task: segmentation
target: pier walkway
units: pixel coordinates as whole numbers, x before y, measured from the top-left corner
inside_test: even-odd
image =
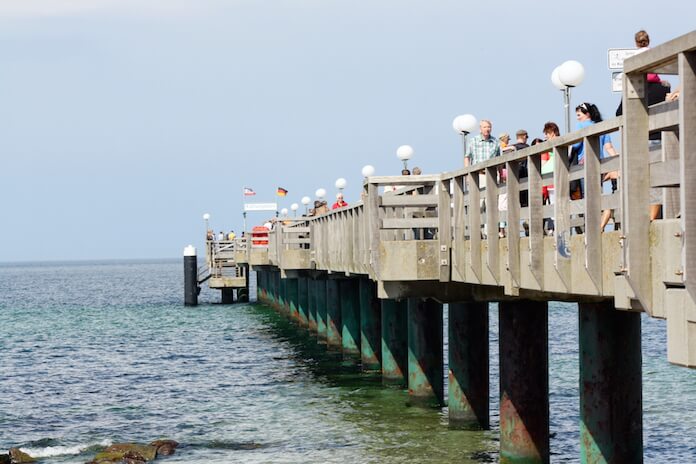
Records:
[[[642,437],[640,313],[667,320],[668,361],[696,368],[696,31],[625,60],[623,116],[467,168],[435,175],[365,177],[362,202],[318,216],[279,224],[269,234],[267,246],[251,246],[247,238],[236,242],[230,255],[221,243],[209,244],[209,269],[225,269],[225,258],[237,266],[248,265],[257,271],[259,299],[285,312],[317,335],[319,340],[370,370],[381,370],[384,381],[407,384],[413,402],[444,404],[442,353],[442,303],[449,303],[449,412],[451,426],[488,428],[488,302],[499,302],[500,327],[501,462],[548,462],[548,301],[570,301],[579,303],[581,446],[583,462],[642,462]],[[651,106],[646,103],[646,73],[679,76],[680,99]],[[610,133],[621,139],[621,155],[602,159],[599,136]],[[664,219],[649,221],[650,189],[659,189]],[[584,142],[585,164],[569,165],[571,145]],[[602,176],[618,170],[618,189],[612,193],[602,190]],[[612,210],[616,231],[600,231],[602,210]],[[541,155],[554,152],[554,173],[541,175]],[[570,200],[569,184],[584,179],[584,199]],[[555,203],[542,205],[542,186],[555,185]],[[508,211],[495,209],[500,194],[508,194]],[[661,131],[661,145],[649,146],[648,135]],[[507,222],[506,238],[497,235],[499,221]],[[554,220],[553,235],[545,235],[544,222]],[[497,172],[505,167],[508,181],[499,183]],[[526,163],[528,177],[519,177],[519,163]],[[522,207],[519,197],[526,192],[529,205]],[[385,193],[382,187],[400,186],[398,190]]]

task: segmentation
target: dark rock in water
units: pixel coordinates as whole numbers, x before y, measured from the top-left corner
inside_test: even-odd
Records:
[[[11,464],[11,459],[9,454],[0,454],[0,464]]]
[[[10,462],[14,464],[31,463],[37,462],[36,460],[27,454],[23,452],[17,448],[10,448],[9,452]]]
[[[157,454],[157,448],[154,446],[130,443],[123,443],[119,444],[114,444],[109,446],[101,452],[97,454],[93,460],[87,464],[102,464],[117,463],[136,464],[143,463],[154,460]]]
[[[169,440],[166,439],[162,440],[156,440],[150,443],[150,446],[154,446],[156,448],[156,452],[157,456],[166,456],[171,455],[175,453],[175,449],[179,446],[179,443],[174,440]]]

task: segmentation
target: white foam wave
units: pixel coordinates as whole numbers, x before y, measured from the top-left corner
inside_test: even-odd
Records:
[[[34,458],[43,458],[61,456],[78,455],[93,446],[108,446],[113,443],[109,440],[104,440],[97,443],[68,446],[51,446],[43,448],[33,448],[23,447],[19,449],[28,454]]]

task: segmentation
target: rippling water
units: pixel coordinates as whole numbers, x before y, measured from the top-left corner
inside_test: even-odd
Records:
[[[144,442],[163,437],[176,439],[184,445],[167,462],[207,463],[240,462],[250,463],[343,462],[367,463],[438,462],[497,462],[497,319],[494,304],[491,311],[491,415],[494,429],[486,432],[449,431],[446,411],[406,407],[407,396],[404,390],[381,388],[379,378],[356,373],[264,305],[234,305],[202,304],[196,308],[182,307],[182,264],[178,261],[0,265],[0,451],[18,445],[46,463],[86,462],[99,446],[120,441]],[[696,462],[696,371],[667,364],[665,322],[643,318],[645,462]],[[550,313],[550,365],[552,462],[579,462],[577,312],[574,305],[552,303]],[[201,302],[215,302],[220,295],[203,289]]]

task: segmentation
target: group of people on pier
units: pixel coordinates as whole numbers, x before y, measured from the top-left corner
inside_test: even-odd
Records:
[[[206,234],[206,241],[231,241],[236,239],[236,235],[233,229],[229,231],[231,232],[226,233],[220,230],[218,234],[215,234],[213,230],[209,229]],[[246,232],[242,232],[242,236],[243,238]]]

